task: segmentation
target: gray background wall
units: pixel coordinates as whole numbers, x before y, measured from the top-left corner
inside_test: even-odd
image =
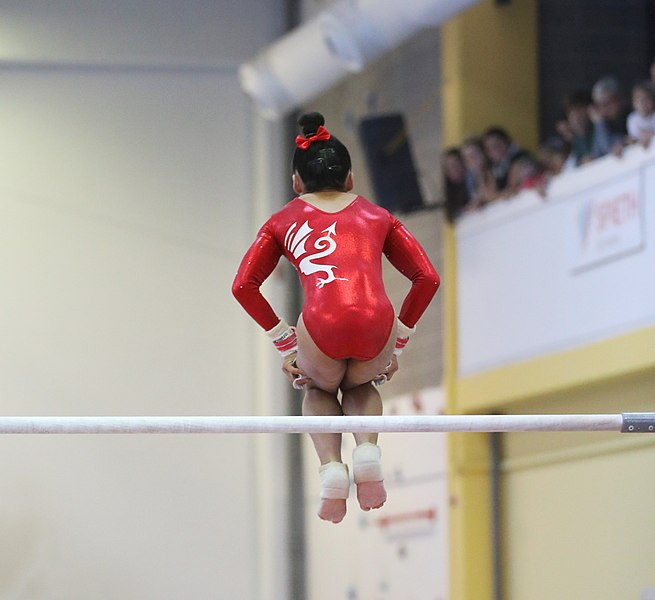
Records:
[[[275,357],[260,342],[256,330],[230,296],[230,283],[259,215],[278,203],[284,190],[272,148],[278,146],[277,129],[255,119],[235,77],[238,64],[282,32],[284,12],[279,2],[75,2],[56,0],[52,2],[4,2],[0,12],[0,210],[0,394],[3,414],[275,414],[284,409],[284,394],[275,387],[267,367]],[[109,436],[49,437],[19,436],[1,438],[2,472],[0,488],[0,595],[4,598],[281,598],[286,596],[285,471],[283,462],[284,442],[275,435],[266,440],[247,436]]]

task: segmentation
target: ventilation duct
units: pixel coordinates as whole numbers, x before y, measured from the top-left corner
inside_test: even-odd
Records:
[[[288,33],[239,69],[239,78],[243,89],[252,98],[262,114],[271,119],[279,118],[329,88],[350,73],[361,71],[370,61],[397,46],[423,28],[436,26],[479,0],[346,0],[341,0],[319,15]]]

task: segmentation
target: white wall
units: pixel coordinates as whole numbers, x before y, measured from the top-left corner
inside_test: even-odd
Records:
[[[0,12],[0,37],[2,41],[0,56],[4,62],[22,62],[30,61],[58,64],[72,62],[94,64],[185,65],[235,68],[239,63],[267,45],[281,33],[284,21],[284,7],[282,2],[260,2],[256,0],[185,0],[148,0],[104,2],[100,0],[3,0]]]
[[[230,283],[263,204],[279,202],[280,189],[264,198],[264,183],[253,161],[277,142],[274,129],[256,122],[236,80],[236,66],[281,31],[281,3],[235,2],[5,2],[0,13],[0,225],[0,395],[3,414],[245,414],[280,411],[284,398],[275,387],[264,396],[272,355],[261,349],[259,334],[230,296]],[[283,484],[255,476],[268,468],[260,459],[284,448],[280,440],[260,441],[247,436],[26,437],[0,437],[3,470],[0,486],[0,593],[3,598],[281,598],[285,595]],[[280,527],[270,527],[271,511]]]

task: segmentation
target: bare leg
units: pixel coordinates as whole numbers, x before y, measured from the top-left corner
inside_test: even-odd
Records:
[[[381,398],[377,389],[369,383],[365,383],[356,387],[343,391],[342,405],[343,415],[360,415],[373,416],[382,415],[383,410]],[[364,442],[377,443],[378,433],[359,432],[353,435],[358,446]]]
[[[343,396],[342,400],[343,412],[347,415],[382,415],[383,409],[380,394],[370,381],[384,370],[391,358],[395,341],[396,334],[395,326],[385,347],[378,357],[370,361],[349,361],[342,388]],[[377,445],[378,433],[358,433],[354,435],[357,446],[353,452],[353,473],[357,487],[357,496],[361,508],[366,511],[381,507],[386,500],[387,496],[384,486],[382,468],[380,460],[380,450]]]
[[[301,316],[297,325],[298,347],[297,365],[310,380],[303,405],[303,414],[333,416],[344,414],[353,415],[382,415],[382,405],[379,393],[371,384],[371,380],[384,371],[391,358],[397,332],[394,325],[385,348],[377,357],[368,361],[346,360],[334,360],[322,353],[309,335]],[[346,512],[347,488],[342,492],[349,479],[341,458],[341,434],[312,434],[312,439],[321,464],[319,471],[321,478],[321,504],[319,508],[319,517],[336,523],[342,520]],[[376,433],[362,433],[355,436],[357,447],[352,455],[359,503],[363,511],[381,507],[386,499]],[[338,402],[337,394],[340,388],[343,394],[342,403]]]
[[[298,323],[297,330],[299,350],[296,361],[298,365],[310,379],[303,403],[303,415],[322,416],[343,416],[342,408],[337,396],[338,390],[346,368],[346,361],[336,361],[323,354],[310,337],[301,318]],[[310,434],[321,465],[318,472],[321,478],[321,501],[319,506],[318,515],[321,519],[337,523],[344,519],[346,512],[346,505],[350,484],[347,468],[342,462],[341,451],[342,436],[338,433]]]
[[[356,433],[354,435],[357,446],[353,452],[353,473],[357,489],[357,497],[361,508],[366,511],[376,508],[380,508],[386,500],[387,496],[383,481],[382,469],[380,461],[380,451],[377,445],[378,433]],[[343,410],[345,415],[381,415],[383,410],[380,395],[376,388],[368,382],[343,392]]]
[[[306,416],[338,416],[343,415],[342,407],[335,395],[318,388],[311,388],[306,391],[303,403],[302,414]],[[320,434],[309,434],[312,440],[321,464],[322,465],[332,462],[342,462],[341,447],[342,437],[340,433],[324,433]]]
[[[346,368],[346,361],[336,361],[324,355],[316,345],[307,332],[301,317],[298,322],[297,331],[299,350],[296,362],[312,381],[308,386],[303,403],[303,415],[320,416],[337,416],[343,414],[341,405],[337,397],[338,390]],[[312,434],[311,437],[322,465],[335,461],[341,462],[341,434]]]
[[[338,433],[315,433],[310,435],[321,464],[318,472],[321,479],[321,499],[317,515],[322,519],[334,523],[342,522],[347,510],[346,501],[349,491],[350,481],[347,469],[343,464],[341,453],[342,435]],[[318,416],[338,416],[343,415],[341,405],[335,395],[318,388],[311,388],[306,391],[302,409],[303,415]]]
[[[318,472],[321,479],[321,499],[317,515],[322,519],[334,523],[342,522],[347,510],[346,501],[349,494],[350,480],[347,468],[342,462],[341,449],[342,437],[340,433],[315,433],[310,435],[321,464]],[[336,396],[318,388],[310,388],[306,392],[303,404],[303,415],[320,416],[339,416],[343,414],[340,404]]]

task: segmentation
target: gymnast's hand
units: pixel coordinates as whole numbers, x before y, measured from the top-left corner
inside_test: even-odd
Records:
[[[396,355],[392,355],[389,367],[384,371],[387,376],[387,380],[391,380],[393,376],[398,370],[399,366],[398,363],[398,359]]]
[[[385,383],[391,379],[398,369],[398,363],[397,356],[393,355],[385,369],[373,379],[374,385],[379,386]]]
[[[285,357],[282,366],[282,371],[295,389],[302,389],[306,384],[311,383],[311,379],[307,377],[303,371],[297,367],[296,362],[297,352]]]

